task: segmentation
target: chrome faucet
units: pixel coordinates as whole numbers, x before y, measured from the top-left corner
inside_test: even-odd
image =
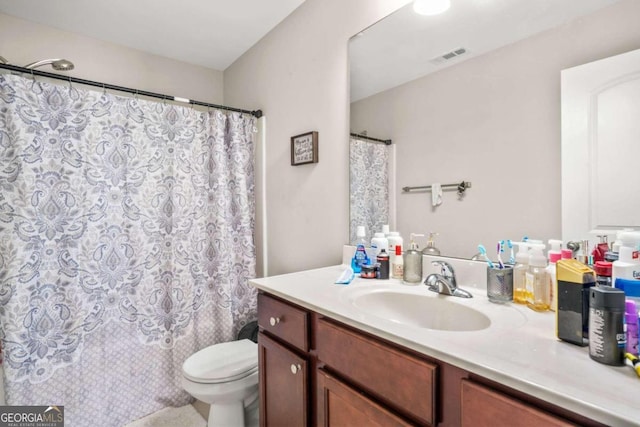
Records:
[[[458,288],[457,286],[455,274],[453,267],[447,262],[443,261],[432,261],[432,265],[441,267],[441,274],[431,274],[426,277],[424,284],[427,285],[430,291],[437,292],[444,295],[448,295],[466,298],[472,298],[472,295],[468,291]]]

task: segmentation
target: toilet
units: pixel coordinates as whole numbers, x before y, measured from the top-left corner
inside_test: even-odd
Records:
[[[183,377],[182,382],[184,390],[194,397],[203,402],[211,405],[208,420],[208,427],[224,427],[252,425],[257,425],[258,417],[258,355],[257,344],[247,338],[213,345],[202,349],[186,359],[182,367]]]

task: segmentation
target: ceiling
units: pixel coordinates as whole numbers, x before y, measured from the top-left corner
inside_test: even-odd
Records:
[[[451,8],[443,14],[435,16],[418,16],[409,4],[351,39],[349,47],[351,78],[351,102],[356,101],[463,61],[563,24],[601,8],[616,3],[618,0],[451,0]],[[453,59],[434,63],[433,59],[458,48],[466,48],[466,53]]]
[[[223,71],[300,5],[305,0],[0,0],[0,12],[27,20],[181,61]]]

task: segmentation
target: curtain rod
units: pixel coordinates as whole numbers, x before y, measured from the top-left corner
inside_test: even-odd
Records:
[[[0,63],[0,69],[5,69],[34,76],[40,76],[55,79],[91,86],[138,95],[166,100],[187,103],[191,105],[195,105],[226,110],[241,113],[250,114],[257,118],[263,117],[262,110],[256,110],[252,111],[231,107],[219,105],[178,97],[140,90],[99,82],[68,76],[7,64]]]
[[[384,143],[385,145],[389,145],[393,144],[391,139],[387,139],[387,140],[375,138],[360,134],[354,133],[350,133],[351,136],[376,142]]]

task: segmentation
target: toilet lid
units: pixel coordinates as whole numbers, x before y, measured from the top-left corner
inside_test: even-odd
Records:
[[[212,345],[197,352],[188,358],[183,365],[183,373],[185,377],[194,382],[207,383],[230,381],[244,377],[256,371],[258,363],[258,357],[257,344],[247,339],[234,341]]]

